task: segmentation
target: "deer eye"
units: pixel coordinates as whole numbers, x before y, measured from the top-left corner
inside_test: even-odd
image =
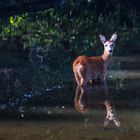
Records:
[[[104,46],[107,47],[107,45]]]

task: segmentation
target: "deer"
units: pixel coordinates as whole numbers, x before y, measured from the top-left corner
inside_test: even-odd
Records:
[[[120,128],[121,124],[117,116],[115,108],[113,103],[111,99],[110,98],[106,81],[102,82],[96,82],[93,86],[89,85],[83,86],[85,87],[77,86],[76,91],[76,93],[74,99],[74,105],[76,110],[81,113],[84,114],[90,109],[94,108],[99,105],[104,105],[106,110],[106,116],[104,120],[102,128],[107,128],[110,122],[114,122],[115,126],[119,128]]]
[[[112,57],[113,52],[115,45],[115,43],[117,39],[117,33],[115,32],[111,37],[109,40],[106,40],[105,36],[101,34],[99,34],[100,39],[104,47],[104,51],[102,55],[98,56],[91,56],[91,57],[83,55],[82,56],[78,56],[74,62],[73,63],[73,70],[76,82],[77,82],[78,86],[84,86],[88,84],[86,83],[93,83],[93,81],[105,81],[106,79],[107,71],[107,67],[109,64]]]

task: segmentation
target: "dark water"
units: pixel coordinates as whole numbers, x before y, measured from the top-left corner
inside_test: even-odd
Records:
[[[59,139],[63,140],[68,139],[68,140],[72,139],[77,140],[117,140],[115,139],[122,140],[126,140],[124,139],[131,140],[138,140],[140,137],[140,132],[139,134],[140,129],[139,118],[140,120],[140,115],[138,112],[134,111],[118,111],[118,114],[120,119],[122,123],[122,127],[120,130],[116,129],[112,124],[109,129],[105,130],[101,130],[101,121],[103,118],[104,114],[102,110],[96,110],[96,109],[92,112],[92,116],[91,114],[83,117],[84,116],[78,116],[81,118],[76,120],[74,119],[73,121],[72,117],[68,120],[53,120],[29,121],[25,121],[21,120],[17,121],[1,121],[0,124],[0,139],[22,139],[36,139],[34,140],[41,139],[50,139],[54,140]]]
[[[79,140],[140,140],[140,78],[139,63],[138,59],[132,59],[116,58],[115,62],[117,63],[121,61],[120,66],[123,63],[127,64],[121,68],[123,69],[117,69],[115,65],[111,67],[108,73],[108,77],[107,82],[101,84],[95,81],[90,85],[83,89],[77,87],[73,81],[65,83],[57,83],[49,85],[46,84],[42,86],[41,84],[31,83],[25,80],[21,81],[20,77],[24,76],[19,73],[14,73],[6,69],[0,73],[1,78],[0,85],[1,92],[0,97],[0,140],[16,140],[29,139],[64,140],[68,139]],[[110,110],[113,112],[113,117],[111,113],[107,116],[107,114]],[[30,78],[30,75],[26,75],[25,79]],[[105,129],[104,127],[105,123],[109,123]],[[129,69],[131,63],[133,63],[132,67]],[[13,77],[12,76],[8,73],[12,73]],[[112,118],[107,119],[108,116]],[[120,122],[120,125],[117,124]]]

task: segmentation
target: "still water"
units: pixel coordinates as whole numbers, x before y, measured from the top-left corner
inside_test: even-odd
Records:
[[[98,83],[98,81],[93,81],[93,84],[83,88],[76,87],[75,83],[71,82],[67,84],[55,84],[47,86],[42,90],[34,88],[29,88],[27,84],[23,83],[25,86],[20,86],[19,78],[13,79],[14,83],[10,82],[10,76],[8,75],[0,81],[1,86],[0,105],[0,140],[20,140],[24,139],[31,140],[31,139],[38,140],[38,139],[43,140],[88,140],[139,140],[140,138],[140,79],[139,62],[132,59],[125,59],[123,58],[121,63],[125,63],[127,65],[121,69],[113,69],[113,65],[109,72],[107,82],[103,83]],[[130,63],[133,63],[133,67],[129,68]],[[6,72],[0,74],[7,74],[7,69]],[[119,59],[116,58],[118,64]]]

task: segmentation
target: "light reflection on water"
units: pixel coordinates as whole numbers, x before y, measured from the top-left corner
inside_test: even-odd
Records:
[[[68,85],[60,84],[49,86],[42,90],[23,90],[23,92],[16,92],[22,90],[21,85],[20,79],[13,78],[14,84],[7,82],[10,77],[7,74],[5,79],[3,78],[4,83],[1,82],[3,86],[7,84],[15,85],[15,93],[8,90],[5,92],[1,91],[5,88],[1,87],[0,106],[0,140],[8,140],[15,139],[19,140],[26,139],[58,140],[72,140],[123,140],[140,140],[140,111],[139,113],[140,105],[140,72],[138,69],[128,70],[123,69],[123,70],[118,69],[109,71],[109,78],[107,81],[108,87],[108,91],[106,85],[100,87],[99,85],[86,87],[85,89],[76,88],[73,83]],[[117,117],[121,123],[121,127],[119,129],[115,126],[113,121],[109,121],[108,129],[103,130],[102,127],[107,114],[104,102],[107,101],[107,104],[116,111]],[[135,59],[129,59],[130,62],[135,62]],[[12,87],[5,86],[12,90]],[[128,60],[123,58],[123,61],[128,61]],[[137,62],[139,62],[137,58]]]
[[[106,128],[109,124],[110,122],[114,122],[114,124],[118,127],[122,126],[121,125],[116,113],[115,108],[111,99],[109,98],[111,98],[109,94],[108,87],[106,82],[93,81],[93,84],[82,87],[77,86],[74,102],[75,107],[79,112],[84,113],[86,112],[88,108],[96,108],[97,105],[104,105],[105,107],[106,112],[106,116],[104,120],[103,127],[104,128]]]
[[[76,140],[114,140],[138,140],[140,137],[140,122],[139,102],[135,103],[135,99],[140,100],[139,90],[139,86],[140,80],[125,80],[121,83],[124,87],[120,86],[120,81],[108,81],[109,95],[103,87],[103,89],[99,86],[94,87],[90,86],[85,90],[87,94],[84,98],[79,96],[79,90],[78,88],[75,95],[76,88],[70,89],[63,89],[58,92],[50,92],[48,97],[47,95],[34,96],[35,99],[33,103],[37,100],[42,101],[42,98],[45,98],[45,96],[53,102],[57,102],[59,104],[53,104],[47,105],[46,103],[39,105],[39,103],[36,107],[34,103],[33,106],[22,106],[18,108],[19,111],[15,110],[13,111],[11,110],[2,117],[0,123],[0,138],[9,140],[14,139],[22,140],[23,139],[45,139],[56,140],[60,139],[63,140],[67,139],[67,140],[71,139]],[[121,128],[115,127],[114,123],[109,123],[108,129],[103,130],[102,127],[104,120],[106,116],[106,111],[104,107],[104,101],[106,98],[109,102],[111,97],[113,101],[116,109],[117,115],[121,123]],[[84,111],[87,113],[79,113],[74,107],[74,99],[79,103],[86,106]],[[94,90],[99,94],[90,93]],[[53,101],[49,96],[55,96]],[[66,97],[60,98],[60,95],[65,95]],[[27,95],[25,96],[21,96],[28,100]],[[69,101],[67,99],[73,96]],[[62,103],[62,99],[67,101],[63,102]],[[2,111],[0,115],[3,115]],[[97,106],[99,104],[102,106]],[[44,100],[47,102],[47,99]],[[81,99],[81,101],[78,100]],[[90,110],[86,111],[88,109]]]
[[[140,117],[140,113],[132,110],[133,111],[119,111],[119,117],[122,123],[122,127],[120,130],[113,127],[115,126],[111,124],[110,128],[103,131],[101,128],[101,124],[100,119],[101,121],[103,114],[104,116],[104,111],[95,109],[92,113],[86,116],[79,116],[83,119],[75,120],[74,121],[72,117],[68,120],[58,120],[50,121],[52,120],[28,121],[19,120],[17,121],[1,121],[0,124],[0,138],[9,140],[12,139],[16,139],[20,140],[25,139],[36,139],[34,140],[40,139],[44,139],[59,140],[57,139],[65,140],[65,139],[69,140],[73,139],[74,140],[114,140],[133,140],[138,140],[140,137],[140,126],[139,121]]]

